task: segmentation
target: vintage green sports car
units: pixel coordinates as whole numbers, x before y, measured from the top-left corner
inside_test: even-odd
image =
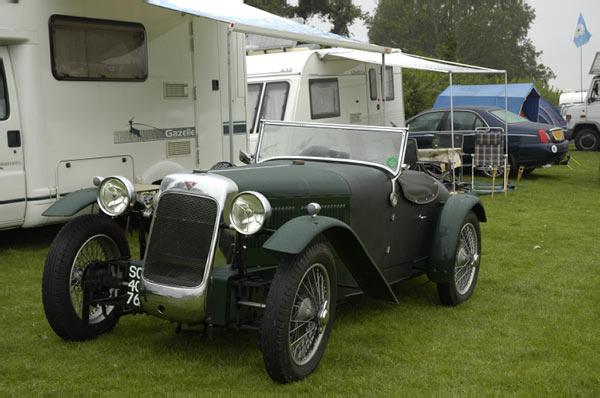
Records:
[[[456,305],[472,296],[477,280],[481,256],[480,222],[487,220],[479,199],[469,195],[452,195],[437,180],[404,164],[408,131],[398,128],[264,121],[255,154],[239,154],[249,164],[239,167],[221,163],[213,170],[166,176],[158,189],[138,188],[121,176],[94,179],[98,188],[69,195],[45,212],[49,216],[70,216],[95,202],[103,213],[78,216],[63,227],[51,247],[45,265],[42,290],[45,313],[53,330],[65,340],[88,340],[111,330],[124,314],[147,313],[186,326],[204,325],[209,332],[213,325],[236,329],[252,328],[260,331],[260,345],[267,371],[275,381],[283,383],[300,380],[315,370],[328,343],[338,301],[361,292],[376,299],[399,302],[391,286],[399,281],[425,274],[436,283],[442,304]],[[120,217],[131,217],[127,225],[139,225],[142,260],[132,259],[123,229],[114,219]]]

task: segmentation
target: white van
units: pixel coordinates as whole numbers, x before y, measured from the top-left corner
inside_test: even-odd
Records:
[[[248,96],[247,107],[251,141],[257,137],[258,121],[261,119],[373,125],[391,125],[404,126],[404,112],[401,67],[386,66],[386,94],[384,100],[380,64],[367,63],[350,59],[343,56],[354,51],[333,48],[320,50],[296,49],[292,51],[278,53],[248,56],[246,61],[248,74]]]
[[[597,52],[589,72],[593,77],[583,103],[569,107],[566,112],[565,119],[567,122],[568,136],[573,139],[578,150],[585,151],[600,150],[600,52]]]
[[[92,178],[97,175],[122,175],[137,183],[153,183],[172,173],[197,167],[209,167],[220,160],[229,159],[228,110],[227,24],[150,5],[138,0],[0,0],[0,229],[37,226],[62,220],[42,216],[43,212],[61,196],[92,185]],[[245,99],[246,82],[244,34],[233,33],[231,50],[234,134],[236,151],[247,148]],[[131,129],[127,121],[133,118],[133,124]]]

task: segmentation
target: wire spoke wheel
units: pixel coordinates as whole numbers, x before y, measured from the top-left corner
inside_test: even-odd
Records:
[[[88,323],[83,323],[84,281],[89,278],[85,271],[93,263],[129,257],[130,253],[126,238],[122,230],[115,221],[100,215],[83,215],[72,220],[62,228],[52,244],[45,263],[42,284],[42,299],[47,320],[57,335],[66,340],[80,341],[96,337],[111,330],[117,323],[121,314],[119,306],[101,305],[91,305],[88,309]],[[117,294],[116,290],[106,288],[92,292],[92,299],[108,298]],[[108,271],[116,278],[123,280],[122,271],[111,267]]]
[[[455,255],[453,263],[447,264],[453,268],[448,268],[448,274],[452,276],[451,281],[437,284],[438,292],[442,304],[450,306],[455,306],[469,299],[473,293],[477,282],[481,257],[481,237],[480,233],[479,222],[476,215],[472,211],[467,214],[458,232]]]
[[[303,276],[295,296],[292,312],[290,316],[288,341],[291,358],[298,365],[303,365],[312,359],[322,338],[328,321],[329,303],[331,301],[329,276],[325,268],[322,264],[317,263],[312,265]]]
[[[80,248],[75,257],[71,268],[70,277],[70,293],[71,303],[77,316],[81,319],[83,310],[83,288],[82,281],[85,270],[89,264],[95,261],[105,261],[118,258],[120,257],[119,249],[115,242],[109,237],[105,235],[96,235],[89,238]],[[89,309],[89,323],[94,324],[102,321],[105,317],[101,306],[95,306],[91,305]],[[108,314],[114,309],[110,306],[105,308],[105,313]],[[115,293],[112,290],[111,295]]]
[[[477,237],[474,225],[469,223],[464,225],[463,226],[460,235],[458,252],[456,257],[455,272],[455,282],[458,294],[464,295],[470,288],[474,278],[475,268],[479,259]]]
[[[269,291],[262,323],[260,344],[266,369],[272,379],[280,383],[287,383],[303,379],[316,369],[325,350],[332,328],[335,316],[336,284],[336,270],[334,258],[328,246],[322,243],[312,242],[300,254],[287,256],[277,269]]]

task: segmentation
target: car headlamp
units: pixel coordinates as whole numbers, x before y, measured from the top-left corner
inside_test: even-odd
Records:
[[[97,194],[97,202],[102,211],[108,215],[114,217],[118,216],[126,212],[133,205],[135,198],[135,189],[132,183],[127,179],[121,176],[114,176],[103,179],[98,187]]]
[[[271,213],[271,205],[265,196],[257,192],[247,191],[239,194],[233,199],[229,218],[232,226],[240,233],[246,235],[251,235],[260,231],[268,219]]]

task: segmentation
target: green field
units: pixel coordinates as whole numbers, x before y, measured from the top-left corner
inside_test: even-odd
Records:
[[[86,343],[65,343],[52,332],[45,318],[41,301],[41,282],[44,259],[58,227],[0,231],[0,395],[63,394],[222,394],[247,396],[251,394],[388,395],[505,395],[600,396],[600,153],[571,152],[580,164],[571,161],[572,169],[560,167],[538,170],[522,181],[517,193],[482,197],[490,221],[482,226],[483,254],[478,284],[472,299],[453,309],[440,306],[435,285],[422,277],[396,286],[399,306],[358,296],[339,306],[330,343],[316,372],[302,382],[283,386],[273,383],[266,373],[257,344],[258,333],[215,330],[211,340],[198,334],[177,335],[173,324],[143,315],[123,317],[113,332]]]

